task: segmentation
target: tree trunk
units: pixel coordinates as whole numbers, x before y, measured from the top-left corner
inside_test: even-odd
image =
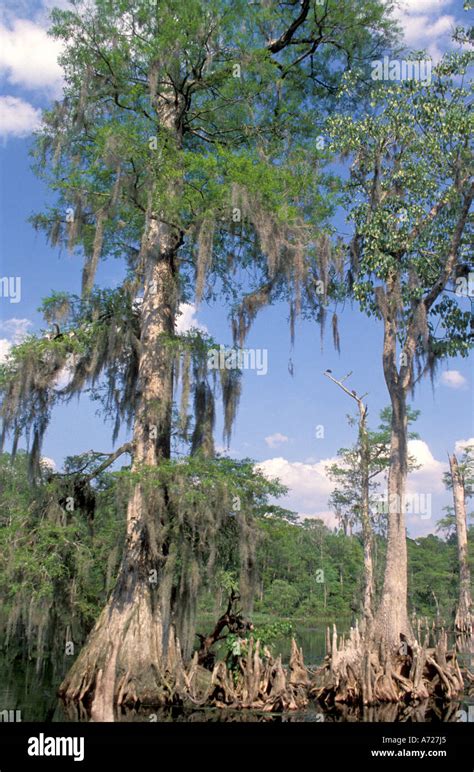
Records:
[[[380,296],[380,305],[384,321],[383,365],[384,377],[390,397],[392,410],[390,456],[388,479],[388,525],[386,562],[382,595],[375,619],[374,632],[376,641],[383,644],[391,653],[399,650],[403,635],[411,641],[413,637],[408,617],[407,598],[407,551],[405,521],[405,497],[408,461],[407,438],[407,419],[406,398],[411,376],[411,367],[413,356],[413,340],[407,340],[405,347],[406,364],[397,370],[397,318],[398,314],[397,299],[397,276],[391,276],[387,283],[387,292]]]
[[[386,563],[382,596],[376,617],[375,629],[377,638],[383,641],[392,651],[399,649],[402,635],[411,640],[412,634],[407,612],[407,552],[404,509],[407,471],[407,431],[406,394],[402,388],[396,386],[391,392],[392,416],[390,462],[388,481],[388,533]]]
[[[359,441],[361,457],[361,490],[362,494],[361,509],[361,517],[364,557],[364,589],[363,610],[366,630],[369,635],[372,624],[373,616],[373,572],[372,549],[372,529],[370,519],[369,492],[370,470],[370,451],[368,441],[366,422],[367,410],[360,400],[359,405],[360,416],[359,421]]]
[[[111,640],[119,642],[116,662],[114,701],[119,703],[159,704],[173,699],[174,684],[182,672],[181,655],[170,620],[169,602],[162,603],[159,593],[158,580],[168,557],[165,529],[152,492],[141,481],[135,484],[128,503],[126,543],[117,581],[112,593],[85,645],[60,687],[60,695],[70,699],[87,699],[93,696],[99,671],[104,672]],[[155,467],[170,456],[171,424],[173,393],[173,367],[171,354],[164,338],[174,334],[178,299],[178,279],[177,252],[182,240],[182,233],[171,225],[149,205],[147,213],[141,249],[144,292],[141,307],[140,341],[141,345],[133,436],[133,471],[137,472]],[[168,141],[180,146],[179,107],[173,91],[158,94],[156,68],[152,67],[149,76],[151,99],[157,115],[158,124],[168,132]],[[171,200],[179,189],[179,180],[174,182],[168,193]],[[149,201],[154,200],[152,187]]]
[[[93,695],[99,671],[105,672],[111,640],[120,642],[117,658],[114,697],[116,702],[137,702],[156,704],[170,698],[164,679],[164,673],[179,664],[179,648],[167,623],[163,624],[156,579],[161,573],[167,550],[160,531],[161,525],[154,507],[152,494],[146,492],[143,483],[139,482],[134,486],[128,505],[126,544],[117,582],[109,600],[81,652],[60,687],[60,694],[69,699],[88,699]],[[174,273],[174,260],[178,242],[170,227],[150,217],[144,248],[145,286],[141,312],[141,354],[137,387],[137,404],[133,436],[134,453],[132,470],[137,472],[146,467],[155,467],[161,459],[170,457],[172,389],[172,363],[161,336],[173,333],[176,308],[176,283]]]
[[[453,490],[453,495],[456,523],[459,569],[459,598],[455,621],[455,629],[458,636],[458,646],[463,651],[474,652],[472,633],[472,619],[471,610],[472,606],[470,574],[468,559],[467,527],[464,484],[458,463],[457,457],[453,454],[449,459]]]
[[[373,571],[372,548],[373,539],[370,515],[370,466],[371,462],[369,441],[367,429],[367,407],[364,403],[362,397],[358,396],[355,390],[350,391],[343,383],[348,376],[341,380],[335,378],[326,370],[325,375],[336,384],[349,396],[357,402],[359,414],[358,431],[358,451],[360,455],[360,460],[358,464],[358,469],[360,476],[360,517],[362,528],[364,555],[364,586],[363,609],[365,624],[365,632],[369,636],[371,631],[373,619]],[[349,517],[343,519],[344,534],[352,533]]]

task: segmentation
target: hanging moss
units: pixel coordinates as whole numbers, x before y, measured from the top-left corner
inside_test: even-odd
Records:
[[[199,381],[194,388],[194,410],[195,426],[192,438],[191,451],[193,454],[200,452],[207,457],[212,457],[214,454],[214,444],[213,435],[215,419],[214,398],[210,387],[206,381]]]
[[[335,312],[332,317],[332,329],[333,341],[334,347],[339,354],[340,352],[340,339],[338,327],[338,318]]]
[[[0,530],[0,630],[4,644],[4,653],[11,659],[22,657],[34,660],[37,672],[41,672],[46,662],[63,664],[66,641],[80,647],[104,600],[107,586],[106,573],[116,574],[119,560],[117,549],[122,544],[125,519],[122,492],[113,488],[109,477],[103,476],[95,514],[95,526],[93,535],[89,527],[87,512],[77,494],[77,477],[59,477],[48,467],[42,466],[42,483],[34,489],[27,483],[28,458],[21,451],[15,460],[6,454],[0,455],[0,507],[7,519]]]
[[[195,295],[197,304],[201,301],[203,294],[205,282],[209,271],[212,265],[212,254],[215,229],[215,222],[211,219],[205,219],[199,228],[197,242],[196,271]]]
[[[182,371],[182,387],[179,419],[181,431],[185,439],[187,438],[188,420],[188,406],[190,391],[190,380],[191,358],[191,354],[189,350],[184,352]]]
[[[47,319],[61,318],[65,325],[63,329],[41,336],[32,336],[23,343],[13,348],[10,357],[0,369],[2,443],[9,433],[14,437],[13,450],[22,435],[32,437],[31,469],[33,474],[37,473],[43,439],[54,406],[71,399],[89,385],[93,396],[101,401],[106,415],[114,416],[114,438],[118,433],[122,421],[129,423],[134,415],[139,348],[137,316],[130,296],[120,290],[116,292],[96,292],[84,303],[78,299],[56,296],[46,306]],[[61,389],[56,388],[60,376],[69,376],[69,382]],[[69,309],[69,319],[65,318]]]
[[[87,295],[92,289],[99,261],[101,255],[104,237],[104,232],[107,215],[105,210],[101,209],[97,214],[96,221],[95,232],[92,251],[86,258],[83,270],[82,285],[82,289],[83,295]]]
[[[237,369],[226,370],[221,368],[220,375],[222,392],[224,407],[224,422],[223,439],[228,445],[230,441],[231,432],[240,399],[241,391],[241,371]]]

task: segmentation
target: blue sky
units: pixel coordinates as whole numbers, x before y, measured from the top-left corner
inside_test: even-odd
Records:
[[[347,426],[345,415],[353,410],[351,401],[321,374],[328,367],[339,377],[352,370],[351,387],[366,393],[372,427],[376,425],[380,409],[389,403],[380,369],[381,326],[348,306],[340,319],[341,355],[333,350],[329,329],[321,351],[320,330],[314,323],[299,321],[293,350],[290,345],[286,306],[277,306],[261,312],[249,336],[247,347],[268,350],[268,374],[259,376],[255,371],[245,371],[242,398],[229,453],[237,457],[249,456],[257,460],[268,474],[278,475],[291,491],[285,503],[303,516],[320,516],[334,526],[333,516],[328,512],[327,497],[332,487],[325,473],[325,465],[335,457],[338,448],[354,441],[354,430]],[[31,214],[42,209],[49,192],[32,174],[28,154],[32,131],[39,125],[40,109],[61,94],[61,72],[56,61],[58,50],[57,43],[47,37],[47,12],[54,2],[7,2],[0,18],[0,124],[1,204],[0,277],[21,277],[21,301],[13,304],[8,297],[0,297],[0,358],[5,357],[10,346],[28,332],[38,331],[41,321],[37,309],[42,298],[54,290],[80,291],[81,258],[49,247],[26,220]],[[429,518],[407,515],[410,535],[422,535],[433,529],[444,505],[450,502],[440,479],[447,466],[446,453],[473,437],[472,368],[467,361],[454,359],[445,364],[436,379],[434,389],[428,379],[418,387],[413,406],[423,411],[416,427],[420,437],[410,448],[422,467],[410,477],[410,491],[432,495],[432,512]],[[44,447],[44,454],[60,467],[64,456],[91,449],[103,451],[111,450],[111,430],[95,412],[96,407],[84,398],[56,411]],[[408,47],[426,48],[436,60],[449,44],[450,29],[466,21],[461,0],[409,0],[395,11],[402,25]],[[180,325],[200,324],[222,343],[231,343],[226,307],[185,307]],[[98,280],[104,286],[117,285],[123,272],[119,261],[101,265]],[[294,367],[293,378],[288,368],[290,356]]]

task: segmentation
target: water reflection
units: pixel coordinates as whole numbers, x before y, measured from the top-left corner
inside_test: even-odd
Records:
[[[432,701],[426,701],[417,705],[392,704],[359,708],[342,705],[328,710],[316,703],[311,703],[306,710],[274,714],[260,711],[204,708],[196,709],[173,708],[169,709],[122,709],[116,712],[116,721],[121,722],[277,722],[281,723],[292,722],[326,723],[343,722],[382,722],[391,723],[395,722],[422,723],[458,722],[468,715],[468,704],[464,699],[442,704]],[[61,708],[64,720],[77,722],[90,720],[88,714],[83,705],[71,704]]]

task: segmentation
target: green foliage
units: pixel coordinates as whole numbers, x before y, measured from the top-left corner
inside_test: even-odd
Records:
[[[435,67],[430,81],[414,80],[385,83],[373,94],[372,109],[363,116],[335,115],[328,120],[333,150],[351,159],[351,174],[343,188],[341,201],[355,230],[351,245],[350,287],[365,313],[386,319],[391,314],[398,346],[397,361],[391,364],[393,378],[397,366],[401,380],[411,389],[428,369],[433,373],[437,361],[447,356],[467,356],[472,344],[467,293],[460,291],[459,279],[473,269],[469,246],[472,241],[472,226],[468,214],[473,195],[472,178],[472,155],[468,139],[472,131],[472,114],[467,108],[469,93],[464,77],[473,54],[466,50],[459,54],[449,54]]]
[[[458,589],[458,570],[456,545],[442,540],[431,534],[426,537],[413,540],[408,539],[408,570],[409,598],[411,611],[419,616],[436,617],[439,608],[440,619],[449,624],[455,608]]]
[[[363,554],[360,537],[331,532],[321,521],[305,521],[302,525],[269,520],[260,523],[263,534],[257,553],[259,567],[260,591],[255,607],[257,612],[276,618],[304,619],[337,621],[341,619],[352,621],[359,615],[362,592]],[[438,606],[441,618],[449,625],[456,604],[458,583],[457,550],[455,539],[443,540],[433,535],[408,540],[409,609],[411,613],[435,619]],[[376,600],[382,588],[386,546],[384,538],[376,534],[373,545]],[[474,544],[470,535],[468,542],[471,568],[474,560]],[[321,567],[324,572],[323,576],[317,573]]]
[[[227,458],[207,459],[201,455],[165,461],[160,466],[132,472],[128,469],[97,475],[92,487],[88,479],[103,459],[99,454],[90,453],[66,459],[64,474],[55,473],[42,462],[42,483],[33,488],[28,484],[28,456],[21,451],[14,459],[7,454],[0,455],[0,624],[11,652],[26,652],[40,660],[47,653],[61,657],[65,639],[80,644],[90,630],[115,581],[124,543],[126,502],[132,486],[138,481],[146,490],[148,503],[165,527],[157,540],[164,537],[171,558],[162,571],[158,562],[160,592],[173,592],[191,582],[196,594],[213,583],[215,576],[226,590],[239,586],[243,600],[248,606],[253,592],[255,553],[258,537],[255,521],[263,520],[271,508],[267,498],[281,496],[286,490],[278,481],[268,481],[249,460],[237,461]],[[182,645],[192,643],[194,632],[191,625],[182,631]],[[193,618],[188,609],[185,616],[188,623]],[[178,617],[174,621],[178,626],[185,623]]]
[[[67,498],[73,491],[69,481],[52,478],[50,469],[45,468],[45,476],[50,481],[35,489],[29,485],[27,473],[28,465],[26,454],[20,452],[13,463],[7,454],[0,455],[0,574],[1,602],[0,625],[10,655],[24,654],[39,661],[50,656],[62,659],[65,641],[72,641],[78,646],[91,628],[115,579],[124,535],[125,517],[123,498],[118,489],[113,487],[111,475],[103,475],[97,490],[97,506],[92,514],[76,506],[69,508]]]
[[[291,622],[285,621],[279,621],[268,623],[255,625],[252,635],[255,641],[259,640],[261,643],[261,648],[266,647],[272,649],[276,642],[283,637],[290,637],[293,633],[293,626]]]
[[[295,613],[297,605],[301,597],[299,589],[294,585],[282,579],[275,579],[269,587],[266,595],[266,599],[269,605],[275,612],[278,616],[285,617],[290,617]]]
[[[329,498],[329,503],[345,533],[352,530],[360,530],[363,492],[359,442],[350,447],[338,449],[338,460],[330,465],[327,470],[330,478],[336,483],[335,487]],[[369,484],[369,506],[373,529],[384,533],[386,526],[385,517],[377,508],[375,494],[380,485],[380,475],[388,471],[390,452],[391,424],[392,410],[388,405],[380,413],[380,423],[376,431],[367,429],[368,470]],[[420,412],[407,407],[407,419],[409,427],[418,417]],[[416,469],[415,459],[409,457],[409,469]],[[409,439],[419,438],[416,432],[408,432]],[[348,422],[352,425],[356,423],[356,419],[348,415]]]
[[[225,605],[230,590],[238,588],[242,568],[237,543],[241,537],[238,519],[252,511],[254,520],[249,536],[255,547],[257,601],[254,606],[258,619],[272,619],[258,622],[251,634],[270,647],[280,638],[290,635],[287,620],[352,620],[359,614],[363,571],[363,554],[360,537],[331,531],[319,519],[295,523],[266,512],[265,498],[285,490],[255,473],[250,461],[217,460],[213,470],[199,459],[186,459],[163,470],[161,484],[166,480],[174,507],[185,491],[186,501],[181,510],[181,533],[175,523],[168,543],[180,544],[172,585],[179,585],[181,573],[189,570],[187,546],[193,545],[194,558],[200,549],[209,561],[211,541],[204,535],[211,525],[202,511],[214,509],[214,501],[220,501],[224,518],[216,536],[212,569],[205,559],[199,589],[200,611],[208,610],[214,618]],[[35,490],[28,484],[26,455],[20,452],[13,463],[7,453],[0,456],[0,624],[9,656],[52,657],[62,659],[65,639],[80,644],[91,628],[115,580],[124,536],[126,491],[129,484],[129,472],[102,474],[94,487],[95,503],[93,518],[87,507],[66,508],[66,496],[73,493],[78,468],[87,473],[98,461],[87,456],[68,459],[69,478],[60,478],[45,470],[48,480]],[[408,541],[410,609],[421,616],[435,617],[437,612],[448,624],[457,599],[458,568],[455,538],[442,539],[432,535]],[[376,535],[374,542],[376,596],[381,590],[385,548],[384,539]],[[469,561],[474,576],[474,547],[470,532]],[[240,495],[242,511],[232,511],[233,495]],[[158,482],[143,477],[141,481],[153,491]]]
[[[52,206],[32,218],[33,225],[45,232],[53,246],[62,245],[83,256],[82,304],[57,290],[42,306],[46,321],[67,326],[62,338],[35,339],[24,344],[0,373],[4,431],[14,436],[14,446],[22,434],[33,433],[36,461],[52,410],[61,399],[90,387],[112,423],[115,438],[123,421],[129,425],[135,411],[137,364],[141,329],[138,303],[147,285],[143,261],[149,226],[157,212],[176,235],[178,245],[174,259],[176,307],[192,298],[223,298],[238,302],[250,289],[244,316],[251,318],[262,283],[278,298],[286,287],[292,314],[299,310],[303,285],[311,285],[311,272],[318,252],[313,243],[334,209],[333,176],[323,171],[329,155],[317,145],[326,114],[332,110],[341,70],[357,70],[357,94],[368,91],[360,66],[393,39],[394,27],[381,0],[342,0],[323,9],[313,0],[297,10],[293,3],[255,4],[240,0],[192,0],[157,3],[146,0],[75,0],[67,10],[53,9],[51,35],[61,43],[65,85],[63,98],[46,111],[33,149],[34,169],[54,193]],[[95,290],[95,275],[100,261],[117,258],[125,262],[126,278],[117,292]],[[75,378],[65,394],[55,394],[55,377],[67,366]],[[208,388],[200,381],[201,408]],[[226,410],[226,440],[231,411]],[[207,399],[202,413],[212,413]],[[177,108],[173,119],[167,107]]]

